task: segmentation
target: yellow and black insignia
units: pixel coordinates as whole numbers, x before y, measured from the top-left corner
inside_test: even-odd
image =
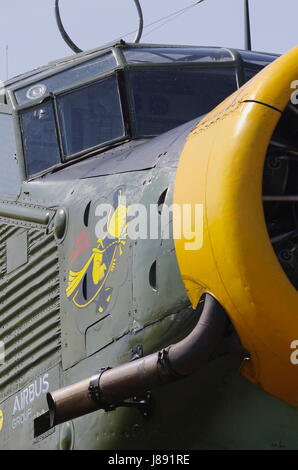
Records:
[[[122,201],[122,190],[118,190],[114,195],[113,211],[109,214],[107,226],[107,236],[101,239],[97,239],[97,246],[93,248],[89,258],[81,270],[76,272],[71,270],[69,272],[68,285],[66,289],[66,294],[78,308],[82,308],[86,307],[96,300],[98,301],[98,310],[101,314],[105,311],[111,299],[113,289],[107,286],[107,281],[117,266],[117,263],[123,252],[123,247],[126,243],[127,217],[128,208]]]

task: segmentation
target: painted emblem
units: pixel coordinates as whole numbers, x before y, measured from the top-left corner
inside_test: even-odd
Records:
[[[107,286],[107,281],[116,268],[117,263],[123,252],[123,247],[126,243],[127,217],[128,207],[122,203],[122,190],[120,189],[114,194],[112,210],[108,216],[105,238],[97,239],[97,246],[93,248],[87,261],[80,271],[69,271],[68,285],[66,289],[66,295],[73,302],[76,307],[82,308],[86,307],[96,300],[98,304],[98,310],[101,314],[106,310],[111,299],[113,288]],[[78,244],[72,255],[72,260],[76,259],[79,254],[87,250],[89,246],[89,240],[86,232],[81,232],[77,240]]]

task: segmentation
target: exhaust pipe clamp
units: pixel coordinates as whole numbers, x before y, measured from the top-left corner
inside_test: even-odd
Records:
[[[89,396],[95,401],[101,405],[105,406],[105,404],[101,402],[100,397],[100,379],[103,373],[106,371],[111,369],[111,367],[104,367],[106,368],[101,368],[97,373],[92,376],[90,382],[89,386],[88,391]],[[108,409],[108,405],[106,405],[107,407]]]

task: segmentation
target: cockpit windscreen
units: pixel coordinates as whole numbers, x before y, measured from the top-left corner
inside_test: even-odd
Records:
[[[129,77],[134,100],[136,130],[137,136],[150,136],[158,135],[210,111],[217,105],[237,89],[236,77],[234,68],[221,68],[196,69],[174,69],[147,71],[131,71]]]

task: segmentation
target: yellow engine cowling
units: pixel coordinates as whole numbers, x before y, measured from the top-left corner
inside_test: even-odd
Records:
[[[292,82],[298,79],[298,46],[267,67],[204,118],[189,135],[179,162],[174,191],[174,203],[181,205],[189,204],[194,208],[196,204],[203,205],[203,243],[201,248],[193,250],[185,249],[189,240],[183,237],[175,239],[178,262],[183,281],[193,307],[197,305],[203,293],[208,292],[214,295],[227,311],[241,339],[243,346],[250,352],[251,360],[244,363],[242,370],[243,375],[267,391],[294,406],[298,406],[298,366],[291,363],[291,343],[298,338],[298,293],[284,272],[273,249],[265,222],[262,195],[262,182],[265,158],[271,137],[293,92]],[[181,232],[181,222],[178,217],[174,222],[175,233]]]

